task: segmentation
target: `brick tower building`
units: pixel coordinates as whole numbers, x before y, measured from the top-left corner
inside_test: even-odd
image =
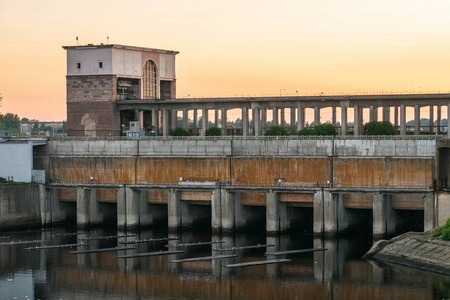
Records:
[[[67,52],[67,74],[66,78],[67,98],[67,116],[68,134],[72,136],[116,136],[121,134],[122,126],[127,126],[126,122],[130,119],[136,119],[132,112],[119,112],[115,104],[116,100],[143,100],[172,99],[176,97],[175,56],[180,52],[165,50],[119,45],[115,44],[101,45],[90,44],[85,46],[62,46]]]

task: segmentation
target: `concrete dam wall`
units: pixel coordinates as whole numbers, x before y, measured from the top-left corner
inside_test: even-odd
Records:
[[[436,193],[436,141],[432,139],[356,139],[236,138],[212,138],[135,140],[77,140],[49,141],[47,146],[35,148],[35,169],[44,169],[47,177],[47,199],[53,199],[49,206],[57,213],[47,213],[46,223],[63,219],[64,210],[71,207],[80,227],[99,224],[114,215],[119,227],[151,226],[156,219],[165,219],[170,229],[190,227],[199,219],[209,218],[214,231],[232,231],[244,227],[253,220],[264,218],[267,232],[279,232],[289,229],[295,222],[310,219],[313,233],[336,233],[345,230],[360,220],[372,220],[374,235],[382,235],[395,230],[397,216],[404,216],[403,211],[422,211],[423,229],[433,228],[447,212],[439,212],[439,198],[447,199],[443,193]],[[66,207],[53,205],[62,202]]]

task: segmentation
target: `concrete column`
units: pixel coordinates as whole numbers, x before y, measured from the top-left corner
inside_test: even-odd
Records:
[[[141,124],[140,111],[137,109],[135,109],[135,118],[134,118],[138,123],[139,128],[141,128]]]
[[[427,193],[426,197],[424,199],[424,230],[425,232],[433,229],[436,227],[435,216],[434,193],[430,192],[431,193]]]
[[[91,226],[94,225],[100,225],[103,221],[103,215],[100,210],[99,204],[97,200],[97,189],[90,189],[89,192],[89,223]]]
[[[405,135],[407,134],[406,127],[406,108],[404,104],[400,105],[400,135]]]
[[[211,200],[211,224],[212,230],[213,232],[217,232],[221,230],[222,226],[221,209],[221,190],[222,189],[218,188],[212,191]]]
[[[394,125],[396,129],[396,131],[399,125],[398,110],[398,106],[394,106]]]
[[[390,108],[388,105],[387,107],[383,107],[383,121],[389,121],[390,123]]]
[[[193,127],[194,129],[198,128],[198,113],[197,109],[194,109],[193,112]]]
[[[169,114],[167,109],[165,108],[163,108],[162,115],[162,127],[163,136],[166,137],[169,135]]]
[[[429,126],[430,124],[429,131],[430,133],[434,133],[434,106],[432,105],[430,105],[429,110],[429,121],[430,119]]]
[[[153,225],[153,214],[151,208],[151,207],[147,202],[147,194],[146,190],[139,190],[139,225],[142,226],[149,226]]]
[[[129,228],[137,228],[139,225],[139,191],[133,189],[127,186],[126,189],[126,199],[125,203],[126,209],[126,227]]]
[[[249,126],[248,117],[248,108],[244,107],[243,109],[242,107],[242,134],[244,137],[248,136],[248,124]]]
[[[226,109],[222,109],[221,112],[221,120],[222,134],[223,136],[227,135],[227,111]]]
[[[221,194],[221,217],[222,231],[227,232],[231,232],[235,230],[235,203],[234,198],[235,194],[223,189],[220,190]]]
[[[260,111],[259,107],[254,107],[253,109],[252,107],[253,114],[253,118],[254,132],[254,136],[256,137],[260,135]]]
[[[450,104],[448,104],[447,109],[447,120],[449,120],[450,122]],[[448,124],[447,127],[447,137],[450,138],[450,132],[449,127],[450,129],[450,124]]]
[[[324,219],[325,215],[324,208],[324,193],[323,189],[319,190],[314,193],[313,208],[313,230],[314,234],[322,234],[324,231]]]
[[[320,123],[320,108],[316,106],[314,108],[314,125],[319,125]]]
[[[184,228],[188,228],[192,227],[193,221],[193,217],[190,204],[186,201],[184,201],[180,200],[181,210],[181,227]]]
[[[217,127],[218,129],[219,125],[219,111],[220,110],[216,109],[214,111],[214,127]]]
[[[283,107],[281,108],[280,109],[280,120],[281,118],[280,123],[281,127],[285,127],[286,126],[285,113],[285,108]]]
[[[154,133],[157,135],[159,135],[159,115],[158,110],[154,109],[153,108],[151,112],[152,118],[152,130],[156,132]]]
[[[272,125],[277,125],[277,126],[279,125],[278,112],[278,108],[275,107],[271,110],[273,110],[273,116]]]
[[[437,134],[440,134],[441,130],[441,106],[439,105],[438,104],[437,109],[436,125],[437,129],[436,130]]]
[[[361,134],[361,108],[357,105],[355,105],[354,108],[354,136],[360,136]]]
[[[180,192],[174,189],[175,188],[170,188],[168,194],[168,226],[169,230],[177,230],[181,227],[182,223],[181,216],[181,207]]]
[[[66,221],[66,216],[65,211],[62,204],[59,199],[59,189],[55,188],[47,189],[44,184],[39,184],[39,199],[41,222],[42,226],[50,225],[51,224]]]
[[[298,131],[304,128],[304,119],[305,121],[304,114],[304,109],[301,103],[297,103],[297,129]]]
[[[290,124],[291,132],[294,133],[295,131],[295,108],[292,108],[291,106],[290,111]]]
[[[208,110],[207,108],[203,108],[202,111],[202,136],[205,136],[206,132],[206,131],[208,128],[208,121],[209,123],[208,116]]]
[[[342,136],[346,136],[347,134],[348,129],[347,128],[347,107],[343,106],[341,106],[341,126]]]
[[[287,206],[285,202],[280,202],[277,192],[273,191],[266,192],[266,229],[267,233],[278,233],[286,231],[290,226],[290,217],[288,214]]]
[[[175,109],[173,109],[169,112],[171,112],[171,126],[172,130],[177,128],[178,126],[178,121],[177,110]]]
[[[189,126],[188,114],[188,110],[187,109],[183,109],[183,128],[187,130],[188,130]]]
[[[377,117],[376,115],[377,111],[377,107],[371,106],[370,107],[369,120],[370,122],[377,121]]]
[[[335,126],[336,126],[336,108],[334,105],[332,108],[332,125]]]
[[[117,224],[118,228],[125,228],[127,223],[126,222],[126,190],[125,186],[120,188],[117,191]]]
[[[325,190],[323,193],[323,215],[324,217],[323,222],[324,222],[323,226],[325,235],[333,236],[337,233],[342,231],[348,228],[348,219],[346,211],[344,207],[343,198],[343,194],[334,194],[330,192]]]
[[[391,196],[389,195],[378,193],[373,194],[373,237],[382,237],[387,234],[391,234],[395,232],[395,212],[392,208],[391,201]]]
[[[77,213],[77,226],[80,227],[87,227],[90,225],[89,222],[89,215],[90,193],[89,189],[81,188],[83,187],[78,187],[77,190],[77,201],[76,205]]]
[[[419,105],[415,105],[414,108],[414,133],[415,135],[419,135],[420,133],[420,107]],[[450,108],[450,105],[449,106]]]
[[[261,132],[264,134],[267,129],[267,112],[266,108],[261,108]]]

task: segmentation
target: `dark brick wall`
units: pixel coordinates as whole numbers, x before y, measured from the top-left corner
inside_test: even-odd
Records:
[[[120,115],[115,106],[116,92],[116,76],[110,75],[95,75],[93,76],[67,76],[66,80],[67,90],[67,123],[69,131],[68,134],[72,136],[80,136],[84,135],[84,130],[83,117],[88,117],[94,120],[96,125],[96,136],[120,135]]]

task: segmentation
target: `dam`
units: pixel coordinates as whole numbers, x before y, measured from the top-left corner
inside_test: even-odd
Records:
[[[333,235],[359,226],[360,222],[370,222],[374,236],[383,236],[393,232],[405,212],[418,216],[423,230],[429,230],[445,222],[449,213],[448,174],[448,141],[437,136],[373,137],[199,137],[179,138],[156,137],[138,140],[74,137],[49,140],[46,145],[34,147],[33,168],[45,172],[45,184],[39,185],[40,217],[43,226],[71,219],[80,227],[94,226],[107,222],[115,224],[120,228],[133,229],[141,227],[166,226],[171,230],[193,227],[196,223],[207,224],[214,231],[231,232],[244,229],[253,224],[265,227],[267,232],[275,234],[289,230],[310,230],[315,234]]]

